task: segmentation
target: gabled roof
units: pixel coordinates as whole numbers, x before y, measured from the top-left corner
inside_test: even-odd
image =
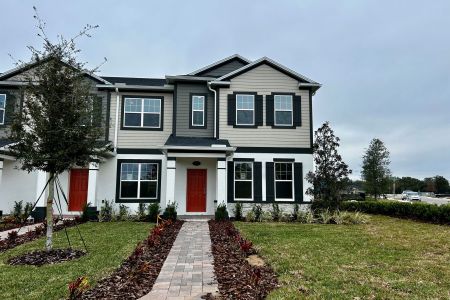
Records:
[[[162,78],[147,78],[125,77],[120,77],[102,76],[103,79],[111,83],[112,84],[123,83],[127,85],[146,86],[164,86],[166,83],[166,79]]]
[[[192,72],[186,75],[197,75],[200,73],[204,73],[211,70],[215,68],[217,68],[234,60],[236,60],[242,62],[242,63],[247,65],[247,64],[251,63],[251,61],[243,57],[238,54],[233,54],[235,55],[230,56],[211,64]]]

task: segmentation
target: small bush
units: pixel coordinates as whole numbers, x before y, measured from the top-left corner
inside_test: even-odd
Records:
[[[29,216],[30,216],[33,209],[33,204],[31,202],[27,202],[25,205],[24,210],[22,216],[22,222],[25,222]]]
[[[259,222],[261,221],[261,217],[263,212],[262,207],[261,205],[257,204],[258,205],[253,205],[252,210],[254,214],[255,218],[255,221]]]
[[[310,210],[309,210],[305,212],[303,211],[299,211],[297,221],[301,223],[307,224],[311,224],[316,222],[316,220],[314,216],[314,213]]]
[[[108,222],[113,220],[114,214],[114,210],[113,206],[112,201],[104,200],[104,202],[101,208],[99,218],[101,222]]]
[[[261,218],[261,222],[269,222],[273,221],[272,213],[268,211],[266,211],[262,213]]]
[[[272,206],[272,210],[271,212],[273,221],[280,221],[280,219],[282,215],[282,211],[277,203],[273,203]]]
[[[137,213],[137,220],[140,221],[145,221],[147,218],[146,210],[147,208],[146,204],[142,203],[139,203]]]
[[[320,223],[325,224],[330,224],[332,222],[333,218],[333,214],[327,209],[325,210],[323,210],[318,213],[319,221]]]
[[[81,220],[82,222],[86,222],[90,220],[91,218],[91,213],[89,209],[91,205],[91,203],[86,203],[83,207],[82,215],[81,216]]]
[[[129,216],[129,210],[127,206],[123,204],[120,204],[119,207],[119,213],[117,217],[117,220],[120,221],[127,221]]]
[[[14,231],[9,232],[7,236],[7,239],[8,243],[11,243],[15,241],[18,237],[18,233],[15,229]]]
[[[157,218],[161,212],[160,206],[159,203],[151,203],[148,207],[148,220],[151,222],[156,222],[157,220]]]
[[[292,216],[292,219],[290,220],[295,221],[298,219],[299,210],[299,206],[296,202],[294,205]]]
[[[14,204],[12,214],[14,218],[16,223],[20,223],[22,221],[23,209],[23,202],[22,200],[18,202],[16,201],[14,201]]]
[[[249,210],[246,215],[245,218],[246,221],[249,222],[255,222],[256,220],[255,214],[253,210],[254,209],[250,210]]]
[[[236,202],[238,203],[235,203],[234,209],[233,211],[235,220],[237,221],[241,221],[243,218],[243,210],[242,203]]]
[[[171,204],[170,201],[168,205],[167,205],[163,214],[163,218],[167,220],[176,220],[177,218],[177,206],[178,206],[176,202],[172,202]]]
[[[279,219],[280,222],[288,222],[292,221],[292,215],[287,213],[282,213]]]
[[[219,221],[228,220],[229,218],[228,212],[225,203],[222,203],[218,205],[215,213],[215,220]]]

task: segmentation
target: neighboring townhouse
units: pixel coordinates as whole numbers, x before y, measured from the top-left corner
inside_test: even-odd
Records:
[[[245,203],[247,207],[253,204],[305,204],[311,200],[305,193],[308,186],[304,176],[313,169],[312,148],[312,97],[320,87],[319,83],[305,77],[266,57],[253,61],[234,55],[185,75],[167,76],[163,78],[135,78],[86,76],[92,81],[98,105],[104,119],[104,141],[111,144],[113,151],[99,161],[95,160],[88,166],[81,166],[59,176],[70,205],[63,205],[64,214],[78,213],[88,201],[99,210],[104,200],[112,200],[116,203],[125,204],[135,211],[138,203],[159,202],[163,208],[170,202],[177,202],[179,215],[212,215],[218,203],[225,203],[230,208],[237,202]],[[0,211],[9,212],[14,201],[33,202],[38,198],[48,178],[44,172],[27,173],[17,169],[17,161],[8,152],[8,145],[14,142],[5,138],[13,112],[20,109],[24,96],[20,89],[22,73],[33,69],[30,64],[27,68],[11,70],[0,75]],[[45,206],[45,196],[37,203],[40,210]]]

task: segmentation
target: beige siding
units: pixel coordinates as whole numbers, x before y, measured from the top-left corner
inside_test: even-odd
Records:
[[[229,140],[232,146],[251,147],[310,147],[310,126],[309,103],[309,90],[299,90],[298,85],[298,81],[278,71],[267,65],[262,65],[258,67],[232,79],[230,88],[220,89],[220,138]],[[256,92],[261,95],[269,95],[273,92],[285,92],[294,93],[302,97],[301,104],[302,126],[295,129],[274,129],[269,126],[260,126],[256,129],[240,128],[234,128],[227,124],[227,95],[235,91]],[[266,107],[264,98],[263,120],[266,125]]]
[[[120,101],[119,109],[119,123],[118,130],[119,128],[118,141],[118,148],[157,148],[163,146],[172,132],[173,97],[173,95],[169,93],[135,93],[125,92],[123,93],[119,93],[121,102],[123,100],[122,95],[153,96],[164,96],[164,102],[163,131],[153,131],[131,130],[120,130],[121,114],[121,108],[122,104]],[[115,131],[116,103],[117,99],[117,93],[111,93],[110,122],[109,136],[111,141],[114,141]]]

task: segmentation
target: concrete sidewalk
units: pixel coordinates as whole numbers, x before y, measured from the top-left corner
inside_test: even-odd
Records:
[[[22,227],[19,232],[19,235],[22,235],[29,231],[31,231],[35,229],[38,226],[42,225],[42,223],[35,223],[37,224],[27,225]],[[0,240],[6,239],[7,238],[9,233],[14,231],[18,231],[20,229],[18,228],[14,228],[16,229],[12,229],[0,232]]]

